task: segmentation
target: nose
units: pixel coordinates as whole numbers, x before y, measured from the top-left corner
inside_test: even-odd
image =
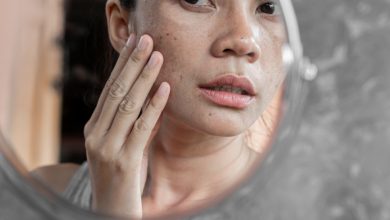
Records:
[[[211,52],[213,56],[222,58],[223,57],[233,56],[240,57],[244,57],[248,62],[252,63],[256,62],[259,58],[260,54],[260,47],[257,42],[255,34],[254,34],[256,26],[250,23],[249,19],[247,19],[245,15],[238,13],[232,13],[232,15],[229,19],[224,21],[224,26],[227,28],[222,28],[221,34],[216,38],[211,47]]]

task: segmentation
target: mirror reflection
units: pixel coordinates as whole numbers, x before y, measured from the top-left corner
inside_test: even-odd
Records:
[[[285,43],[285,33],[277,1],[231,0],[218,1],[162,0],[156,1],[126,0],[86,1],[67,1],[65,10],[58,14],[64,16],[64,28],[53,29],[56,34],[65,36],[62,51],[54,48],[53,68],[64,66],[58,77],[43,79],[38,75],[30,74],[34,82],[48,83],[41,88],[40,93],[52,95],[31,100],[30,106],[36,106],[30,116],[31,121],[21,123],[10,121],[14,131],[10,136],[12,141],[18,139],[21,129],[27,133],[26,145],[13,144],[17,146],[35,146],[30,149],[21,151],[32,174],[73,203],[100,213],[137,218],[158,216],[172,212],[188,211],[206,207],[221,198],[244,180],[265,155],[277,126],[282,100],[283,81],[286,75],[283,69],[282,47]],[[39,122],[37,137],[31,134],[34,122]],[[18,94],[26,90],[25,84],[17,84]],[[45,86],[49,86],[50,93],[44,90]],[[40,116],[33,121],[34,113]],[[57,27],[59,22],[52,25]]]

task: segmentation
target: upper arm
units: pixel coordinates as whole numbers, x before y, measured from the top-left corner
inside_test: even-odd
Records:
[[[63,193],[65,190],[69,182],[76,171],[80,166],[76,164],[66,163],[68,164],[60,164],[40,167],[32,171],[31,172],[32,175],[38,178],[44,182],[46,184],[53,190],[58,193]]]

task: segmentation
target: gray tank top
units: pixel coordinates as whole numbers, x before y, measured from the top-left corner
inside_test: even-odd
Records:
[[[89,176],[88,165],[87,161],[85,161],[75,173],[71,179],[68,185],[62,195],[69,201],[74,204],[82,207],[90,210],[92,198],[91,184]]]

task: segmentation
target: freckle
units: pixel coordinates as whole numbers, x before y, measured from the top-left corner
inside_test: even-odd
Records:
[[[167,33],[166,32],[166,36],[169,36],[171,34]]]
[[[175,36],[174,38],[175,42],[177,39]]]
[[[181,74],[180,76],[180,81],[184,80],[183,79],[183,76]]]
[[[211,117],[212,115],[212,113],[207,114]]]

